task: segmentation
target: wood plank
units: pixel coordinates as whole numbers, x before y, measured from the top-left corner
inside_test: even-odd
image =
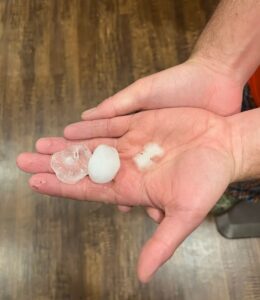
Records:
[[[217,0],[206,1],[158,0],[104,0],[100,1],[80,0],[0,0],[0,177],[1,181],[0,222],[0,299],[6,300],[89,299],[123,300],[164,299],[192,300],[203,299],[223,300],[260,299],[260,241],[256,239],[228,241],[219,235],[211,218],[206,221],[186,240],[173,257],[159,272],[149,284],[143,285],[138,282],[135,271],[138,254],[145,240],[149,238],[156,226],[147,218],[142,209],[134,209],[132,213],[124,215],[111,206],[79,202],[37,195],[30,191],[26,183],[28,176],[19,172],[15,165],[15,157],[23,150],[33,150],[35,140],[41,136],[61,134],[64,126],[69,123],[78,120],[82,111],[97,104],[103,99],[141,77],[177,64],[187,58],[198,35],[215,7]]]

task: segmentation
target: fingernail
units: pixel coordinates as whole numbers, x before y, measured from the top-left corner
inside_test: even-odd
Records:
[[[84,118],[90,116],[96,109],[96,107],[92,108],[83,112],[81,116],[83,117],[81,118]]]
[[[31,178],[30,180],[30,184],[32,188],[37,189],[38,189],[44,184],[47,182],[45,179],[41,178]]]

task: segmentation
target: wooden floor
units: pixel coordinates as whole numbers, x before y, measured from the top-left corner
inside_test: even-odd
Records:
[[[78,119],[85,108],[93,106],[109,95],[126,86],[136,79],[179,63],[187,58],[198,35],[217,4],[216,0],[22,0],[0,0],[0,185],[0,300],[42,300],[53,299],[156,300],[172,299],[183,300],[223,300],[260,299],[260,239],[226,240],[217,233],[214,222],[210,218],[184,242],[175,255],[160,271],[149,284],[143,285],[138,282],[135,271],[138,254],[143,243],[156,228],[141,209],[135,209],[131,214],[123,215],[114,207],[46,197],[31,192],[27,185],[28,176],[19,172],[15,165],[15,158],[19,152],[33,150],[35,140],[41,136],[61,134],[65,125]]]

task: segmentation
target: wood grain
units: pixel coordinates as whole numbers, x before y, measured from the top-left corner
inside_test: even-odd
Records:
[[[92,299],[121,300],[161,299],[193,300],[202,299],[223,300],[260,299],[260,239],[227,240],[218,235],[213,222],[210,218],[184,242],[170,261],[166,264],[149,284],[143,285],[138,282],[135,271],[138,254],[144,242],[152,233],[155,227],[140,208],[129,214],[122,214],[114,207],[41,196],[31,192],[26,183],[28,176],[19,172],[15,165],[15,158],[19,152],[33,150],[35,140],[41,136],[61,134],[65,125],[79,119],[81,112],[88,107],[94,106],[108,96],[139,78],[182,62],[187,58],[200,32],[217,4],[217,0],[204,1],[199,0],[29,0],[0,0],[0,179],[1,185],[0,218],[0,300]]]

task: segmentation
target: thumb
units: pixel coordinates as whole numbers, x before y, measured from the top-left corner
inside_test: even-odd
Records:
[[[143,104],[149,96],[150,75],[148,77],[140,79],[135,82],[129,86],[103,101],[102,103],[97,106],[82,113],[82,120],[91,120],[107,118],[112,118],[117,116],[124,115],[143,109]]]
[[[166,216],[155,232],[153,236],[148,241],[145,245],[142,250],[139,258],[137,270],[140,281],[145,283],[149,281],[153,275],[159,268],[162,265],[171,257],[177,248],[188,235],[200,224],[204,217],[190,216],[182,218],[183,213],[179,214],[181,215],[176,214],[176,216]],[[189,215],[189,211],[187,214]]]

